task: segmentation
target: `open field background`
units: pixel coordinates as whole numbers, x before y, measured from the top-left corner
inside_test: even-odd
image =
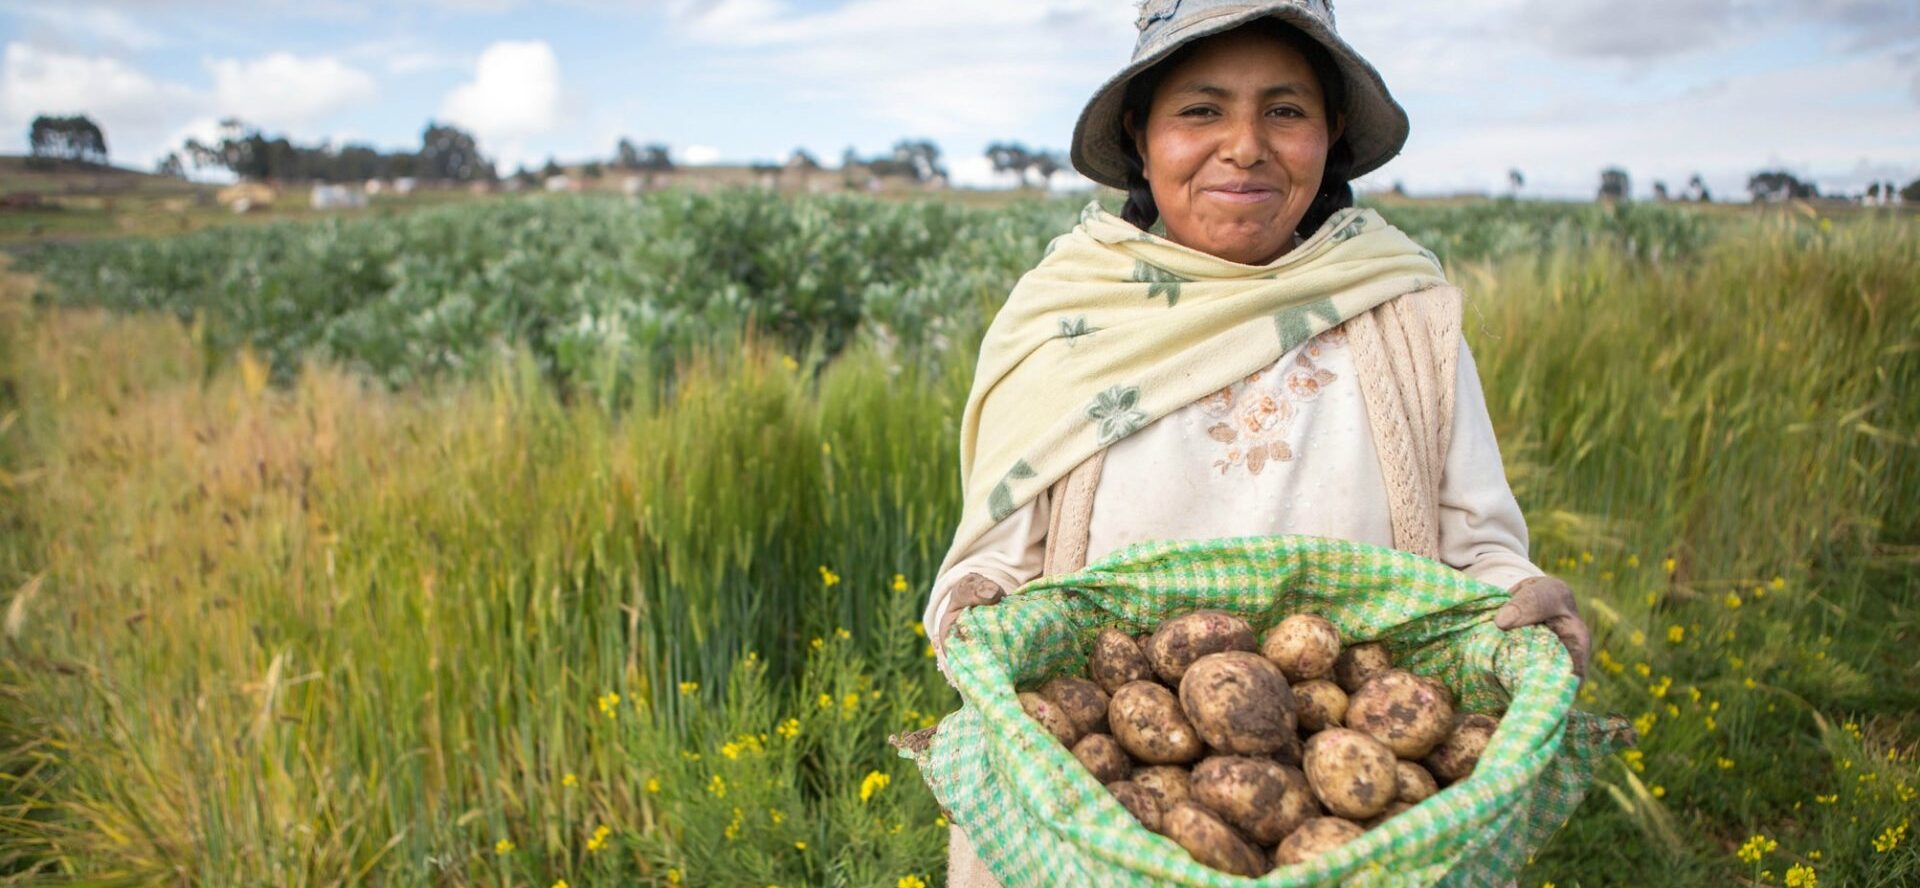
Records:
[[[1075,217],[1073,202],[987,206],[743,195],[501,200],[379,218],[226,228],[173,238],[38,247],[14,256],[0,303],[0,884],[913,885],[940,881],[946,832],[932,799],[883,739],[954,708],[915,620],[959,510],[954,440],[979,335],[1012,282]],[[1905,885],[1920,881],[1911,817],[1920,807],[1920,615],[1920,224],[1910,218],[1477,203],[1383,209],[1443,259],[1470,297],[1467,329],[1538,561],[1578,589],[1600,650],[1581,703],[1636,718],[1644,742],[1609,768],[1574,822],[1536,859],[1521,884]]]

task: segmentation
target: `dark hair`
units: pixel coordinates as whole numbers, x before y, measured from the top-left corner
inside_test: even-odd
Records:
[[[1241,27],[1278,38],[1302,52],[1320,84],[1329,118],[1346,115],[1346,87],[1336,63],[1324,46],[1295,27],[1278,19],[1265,18]],[[1330,145],[1319,190],[1296,231],[1303,237],[1309,236],[1337,211],[1354,205],[1350,181],[1354,158],[1345,135]],[[1144,163],[1122,123],[1115,124],[1121,127],[1119,140],[1127,168],[1126,178],[1128,197],[1121,215],[1125,220],[1143,230],[1149,230],[1159,218],[1159,211],[1144,173]],[[1129,81],[1122,102],[1122,121],[1130,113],[1137,127],[1144,127],[1154,95],[1162,81],[1196,46],[1199,41],[1188,44]]]

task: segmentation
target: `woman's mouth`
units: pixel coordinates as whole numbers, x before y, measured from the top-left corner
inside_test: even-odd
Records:
[[[1276,196],[1276,192],[1271,189],[1258,186],[1248,185],[1244,186],[1223,186],[1207,189],[1207,193],[1224,202],[1239,204],[1251,204],[1266,201]]]

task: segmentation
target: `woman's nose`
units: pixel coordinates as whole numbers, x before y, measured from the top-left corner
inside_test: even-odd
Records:
[[[1239,167],[1250,167],[1261,161],[1264,151],[1258,120],[1243,120],[1232,122],[1225,134],[1220,153],[1223,159]]]

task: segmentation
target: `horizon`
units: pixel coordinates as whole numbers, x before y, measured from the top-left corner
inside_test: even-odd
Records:
[[[252,4],[79,0],[56,7],[0,0],[0,151],[26,153],[26,126],[36,114],[86,114],[102,126],[114,164],[146,172],[190,135],[204,139],[228,115],[301,144],[367,144],[383,151],[415,150],[430,119],[467,129],[503,175],[553,159],[570,166],[610,158],[617,138],[670,145],[676,165],[779,163],[800,148],[831,165],[849,148],[873,158],[904,138],[934,141],[956,187],[1010,187],[983,154],[986,144],[1007,141],[1062,154],[1081,104],[1131,54],[1134,4],[1099,0],[982,0],[957,10],[923,0],[586,0],[541,4],[507,0],[406,0],[379,8],[338,0]],[[1920,6],[1898,0],[1760,1],[1469,0],[1440,17],[1407,0],[1338,7],[1342,34],[1378,68],[1414,123],[1407,149],[1384,168],[1355,182],[1356,191],[1384,192],[1400,181],[1411,196],[1506,195],[1509,168],[1525,175],[1521,198],[1592,200],[1604,166],[1625,168],[1641,200],[1661,181],[1677,194],[1697,171],[1720,202],[1745,193],[1750,174],[1782,169],[1830,193],[1859,193],[1870,182],[1920,179]],[[1055,179],[1062,191],[1080,177],[1070,171]]]

